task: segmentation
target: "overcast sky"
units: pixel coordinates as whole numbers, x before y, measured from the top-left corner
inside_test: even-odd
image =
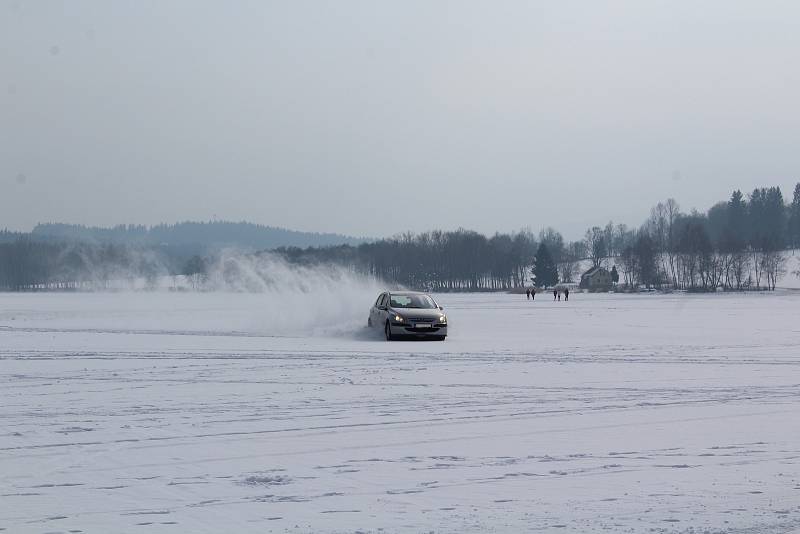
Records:
[[[570,238],[579,237],[587,226],[612,220],[638,226],[656,201],[675,196],[683,208],[706,208],[735,189],[780,184],[787,198],[800,175],[800,3],[793,1],[482,1],[226,1],[0,0],[0,227],[29,230],[38,222],[58,221],[100,225],[218,219],[244,220],[299,229],[373,236],[461,226],[489,233],[553,225]]]

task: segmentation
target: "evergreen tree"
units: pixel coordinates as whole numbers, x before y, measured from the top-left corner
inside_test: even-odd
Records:
[[[788,232],[790,245],[794,248],[800,247],[800,183],[797,183],[794,190],[793,199],[789,209],[789,213]]]
[[[534,273],[537,286],[542,287],[555,286],[558,282],[558,273],[556,265],[550,252],[546,244],[542,242],[539,246],[535,259]]]
[[[787,218],[786,208],[780,187],[770,187],[767,191],[766,199],[767,215],[768,249],[772,251],[781,250],[785,247],[786,243]]]
[[[563,236],[552,227],[548,227],[540,231],[539,236],[539,242],[546,245],[556,265],[562,261],[565,254],[565,248]]]
[[[727,216],[728,220],[727,229],[724,236],[724,249],[733,252],[738,252],[744,250],[745,246],[749,239],[747,230],[748,224],[748,206],[743,194],[740,190],[736,190],[732,194],[728,204]]]
[[[207,269],[205,260],[201,257],[196,255],[190,258],[186,263],[183,269],[183,274],[187,276],[198,274],[202,275],[206,274]]]
[[[657,264],[655,244],[650,236],[645,232],[641,232],[637,238],[634,247],[634,253],[637,257],[637,262],[639,270],[639,281],[649,287],[657,283],[658,272],[657,271]]]
[[[751,232],[750,244],[757,250],[766,251],[780,250],[785,244],[786,218],[786,212],[782,194],[779,187],[771,187],[769,188],[758,188],[753,191],[750,198],[749,221]]]

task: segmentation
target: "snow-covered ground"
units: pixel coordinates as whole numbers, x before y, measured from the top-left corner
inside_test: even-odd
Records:
[[[800,530],[800,291],[730,295],[574,295],[569,303],[507,294],[440,296],[452,325],[447,342],[385,342],[362,326],[375,295],[369,287],[361,304],[346,296],[308,294],[286,295],[215,293],[0,294],[0,529],[9,532],[571,532],[715,532],[784,533]]]
[[[785,271],[778,281],[778,287],[800,289],[800,250],[794,250],[786,254],[787,255],[785,267]]]

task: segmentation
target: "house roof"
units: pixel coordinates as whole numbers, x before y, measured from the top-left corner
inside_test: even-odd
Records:
[[[591,268],[582,275],[585,276],[591,276],[598,272],[602,270],[605,271],[605,269],[601,266],[596,266],[598,267],[593,267]]]

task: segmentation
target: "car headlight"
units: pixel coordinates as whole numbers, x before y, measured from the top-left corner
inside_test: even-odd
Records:
[[[396,322],[402,322],[404,321],[403,317],[399,316],[400,315],[395,315],[394,320]]]
[[[441,315],[439,318],[439,323],[445,324],[447,323],[447,319],[446,315]]]

